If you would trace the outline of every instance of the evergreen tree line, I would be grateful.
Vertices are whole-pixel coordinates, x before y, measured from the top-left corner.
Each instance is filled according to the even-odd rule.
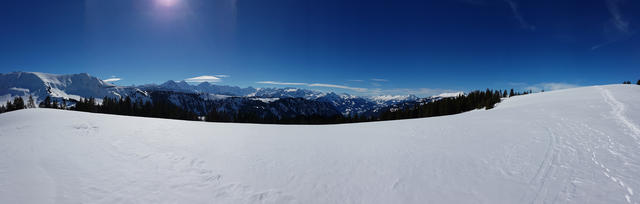
[[[631,81],[623,81],[623,84],[632,84]],[[640,85],[640,81],[639,79],[636,83],[636,85]]]
[[[139,99],[133,102],[130,97],[119,99],[104,97],[101,105],[97,103],[95,98],[83,98],[78,101],[73,99],[67,100],[63,100],[61,104],[47,96],[40,104],[40,108],[48,108],[63,109],[87,112],[123,115],[149,117],[174,119],[193,120],[198,120],[198,116],[194,113],[185,110],[167,101],[162,100],[146,101]],[[75,106],[67,107],[67,103],[75,104]]]
[[[271,124],[332,124],[345,123],[350,122],[348,118],[344,117],[340,114],[329,115],[331,116],[317,114],[307,115],[285,116],[277,116],[272,114],[268,114],[262,117],[257,115],[256,112],[248,111],[243,111],[236,113],[232,113],[224,111],[219,111],[213,110],[208,113],[205,117],[205,121],[212,122],[225,122],[248,123]]]
[[[502,98],[510,97],[532,93],[532,91],[516,92],[512,89],[507,94],[507,90],[502,91],[500,90],[493,90],[487,89],[484,91],[474,91],[466,95],[460,95],[456,97],[446,98],[431,102],[422,104],[416,104],[412,107],[394,108],[387,110],[380,115],[379,120],[390,120],[416,118],[439,116],[456,114],[477,109],[490,109],[494,108],[496,104],[500,102]]]
[[[426,103],[416,103],[385,109],[380,115],[358,115],[344,116],[337,112],[326,115],[326,108],[319,112],[305,114],[283,113],[277,116],[273,113],[246,109],[236,112],[217,111],[216,107],[203,116],[206,121],[217,122],[264,123],[269,124],[334,124],[416,118],[449,115],[482,108],[491,109],[503,98],[532,93],[532,91],[518,92],[512,90],[493,90],[487,89],[483,91],[473,91],[468,94],[450,98],[446,98]],[[129,96],[119,99],[104,97],[100,106],[94,98],[81,99],[77,101],[72,99],[59,101],[46,97],[38,106],[44,108],[54,108],[99,113],[148,117],[191,120],[198,120],[199,118],[197,114],[180,107],[170,102],[167,98],[155,97],[151,100],[144,101],[140,99],[133,101]],[[36,107],[31,96],[26,104],[21,97],[17,97],[11,102],[7,102],[7,106],[0,106],[0,112]],[[297,99],[288,99],[294,103]],[[319,105],[313,103],[314,107]],[[270,107],[259,107],[263,109]],[[293,103],[292,107],[297,104]],[[75,104],[75,106],[68,105]]]
[[[12,100],[14,101],[7,101],[5,105],[0,105],[0,113],[2,113],[17,110],[29,108],[36,108],[35,103],[33,98],[30,94],[26,103],[22,97],[17,97]]]
[[[94,98],[82,99],[76,102],[76,106],[72,108],[72,110],[88,112],[123,115],[149,117],[174,119],[193,120],[198,120],[198,116],[194,113],[183,109],[168,101],[161,100],[145,101],[140,99],[133,101],[129,96],[119,99],[104,97],[101,105],[98,106]]]
[[[205,116],[205,120],[211,122],[230,122],[253,123],[282,124],[333,124],[363,122],[402,119],[417,118],[439,116],[455,114],[482,108],[491,109],[503,98],[533,93],[531,90],[522,92],[517,92],[513,90],[492,90],[488,89],[484,91],[474,91],[466,95],[462,95],[451,98],[446,98],[422,104],[416,103],[411,106],[407,106],[387,109],[377,116],[369,115],[368,116],[355,114],[350,116],[343,116],[342,114],[326,115],[319,115],[315,114],[311,115],[281,116],[277,116],[269,114],[258,116],[255,111],[242,111],[235,113],[213,110]]]
[[[224,100],[217,100],[212,103],[207,104],[209,111],[205,116],[205,120],[211,122],[227,122],[250,123],[275,124],[328,124],[343,123],[345,120],[341,113],[330,103],[304,99],[305,98],[284,98],[273,102],[267,103],[258,100],[254,100],[246,98],[231,98]]]
[[[50,96],[48,96],[41,102],[40,102],[38,106],[41,108],[46,108],[63,109],[67,109],[67,105],[69,101],[65,99],[62,99],[62,102],[59,103],[57,100],[52,100]]]
[[[203,117],[206,121],[217,122],[261,123],[270,124],[332,124],[362,122],[426,117],[455,114],[475,109],[484,108],[490,109],[503,98],[531,93],[533,91],[516,92],[512,89],[508,92],[507,90],[501,91],[488,89],[484,91],[474,91],[468,94],[452,98],[446,98],[422,104],[418,103],[396,108],[390,108],[377,115],[358,115],[344,116],[338,112],[326,114],[327,109],[319,109],[325,111],[303,115],[290,113],[288,114],[282,113],[278,116],[272,113],[246,109],[236,112],[217,111],[215,107]],[[172,103],[166,98],[157,96],[151,101],[144,101],[140,99],[133,101],[129,96],[119,99],[104,97],[100,106],[94,98],[83,98],[78,101],[72,99],[59,101],[46,97],[38,106],[42,108],[54,108],[99,113],[135,116],[163,118],[191,120],[199,120],[198,115]],[[36,107],[31,96],[26,104],[21,97],[16,97],[13,102],[8,102],[6,106],[0,106],[0,112]],[[293,102],[297,99],[288,99]],[[75,104],[74,107],[68,104]]]

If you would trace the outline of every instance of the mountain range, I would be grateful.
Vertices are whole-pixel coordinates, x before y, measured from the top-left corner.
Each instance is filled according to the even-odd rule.
[[[0,74],[0,102],[3,104],[16,97],[25,97],[32,96],[37,103],[43,100],[48,96],[57,101],[68,101],[68,106],[73,106],[75,101],[85,98],[95,98],[99,104],[104,97],[111,98],[121,98],[130,97],[133,101],[140,100],[167,100],[180,107],[198,114],[203,115],[212,110],[230,112],[253,111],[262,110],[276,115],[341,114],[345,116],[362,115],[374,115],[386,108],[409,105],[417,103],[424,103],[447,97],[453,97],[463,93],[448,93],[425,98],[420,98],[414,95],[384,96],[356,96],[344,93],[342,94],[295,88],[255,88],[251,87],[243,88],[235,86],[219,85],[205,82],[195,85],[182,81],[178,82],[171,80],[161,84],[153,84],[134,86],[118,86],[104,81],[87,73],[62,75],[34,72],[13,72],[5,74]]]

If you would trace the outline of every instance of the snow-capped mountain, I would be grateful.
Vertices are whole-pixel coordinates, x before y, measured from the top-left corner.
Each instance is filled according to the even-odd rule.
[[[293,114],[290,110],[297,110],[301,114],[318,110],[326,110],[325,104],[332,104],[334,111],[324,111],[329,113],[336,112],[346,115],[376,114],[379,110],[400,104],[412,104],[418,102],[431,101],[438,98],[419,98],[413,95],[397,96],[387,95],[383,96],[363,97],[346,94],[327,93],[311,90],[295,88],[243,88],[235,86],[218,85],[205,82],[195,85],[182,81],[178,82],[171,80],[158,85],[154,84],[135,86],[117,86],[101,80],[86,73],[63,75],[32,72],[15,72],[6,74],[0,74],[0,103],[4,104],[7,101],[19,96],[24,97],[33,96],[36,103],[42,101],[47,96],[59,101],[63,99],[76,101],[82,98],[96,98],[99,103],[103,97],[114,98],[120,98],[129,97],[133,100],[167,100],[183,108],[199,114],[205,114],[212,109],[223,107],[229,111],[236,112],[242,110],[249,110],[242,104],[252,104],[256,107],[270,108],[277,111],[269,111],[276,115],[283,113]],[[296,104],[306,108],[305,110],[292,108],[292,104],[270,106],[269,103],[283,103],[277,100],[288,98],[300,98],[308,101],[296,101]],[[456,93],[437,97],[447,97],[456,96],[460,93]],[[311,107],[314,105],[322,107]]]
[[[36,102],[42,101],[48,96],[56,100],[60,100],[64,99],[71,100],[79,100],[82,98],[88,98],[92,97],[99,100],[105,97],[114,98],[119,98],[128,96],[132,98],[148,98],[148,92],[136,87],[120,87],[104,81],[85,73],[64,75],[53,74],[34,72],[13,72],[6,74],[0,74],[0,102],[4,103],[9,100],[15,97],[25,97],[32,96]]]
[[[79,99],[82,97],[86,98],[91,97],[100,98],[105,96],[112,97],[118,97],[122,91],[115,86],[85,73],[68,75],[61,75],[32,72],[14,72],[6,74],[0,74],[0,96],[6,99],[18,96],[26,96],[31,95],[37,100],[41,100],[48,96],[56,98]]]
[[[316,99],[325,94],[318,91],[309,90],[305,89],[289,88],[260,88],[255,94],[256,97],[267,98],[302,98],[310,100]]]
[[[211,84],[207,82],[203,82],[196,86],[195,87],[196,90],[201,93],[206,93],[219,95],[238,96],[249,96],[255,93],[256,93],[257,89],[250,87],[246,88],[242,88],[235,86],[219,85]]]

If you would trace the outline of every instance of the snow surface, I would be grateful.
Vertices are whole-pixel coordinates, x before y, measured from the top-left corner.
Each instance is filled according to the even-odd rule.
[[[464,92],[454,92],[450,93],[442,93],[438,95],[434,96],[435,97],[447,98],[461,96],[459,95],[464,95]]]
[[[338,125],[266,125],[196,122],[96,114],[46,109],[31,109],[0,114],[0,203],[553,203],[640,203],[640,85],[609,85],[570,89],[518,96],[507,99],[491,110],[478,110],[451,116],[406,120]]]

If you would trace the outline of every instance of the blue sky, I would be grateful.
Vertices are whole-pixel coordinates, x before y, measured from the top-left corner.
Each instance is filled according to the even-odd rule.
[[[640,78],[640,39],[637,34],[640,21],[640,2],[629,0],[545,0],[539,1],[505,0],[359,1],[343,0],[88,0],[4,0],[0,9],[0,72],[31,71],[65,74],[85,72],[103,79],[118,78],[114,83],[121,85],[160,83],[169,80],[182,80],[198,77],[190,81],[210,81],[218,84],[260,87],[296,87],[367,95],[390,94],[413,94],[425,96],[451,90],[468,90],[489,88],[548,89],[585,85],[616,83]]]

